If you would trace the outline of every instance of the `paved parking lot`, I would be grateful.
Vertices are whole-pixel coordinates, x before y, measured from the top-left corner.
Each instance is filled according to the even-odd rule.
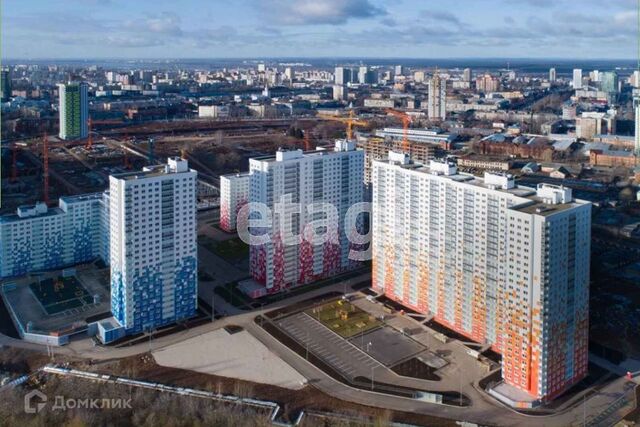
[[[387,366],[391,366],[410,358],[426,350],[426,348],[417,342],[397,331],[389,327],[382,327],[368,333],[350,339],[351,343],[357,347],[365,351],[378,361]]]
[[[278,321],[278,326],[302,344],[308,348],[309,352],[314,354],[349,378],[353,379],[358,376],[370,377],[372,370],[384,366],[345,340],[305,313],[298,313]]]

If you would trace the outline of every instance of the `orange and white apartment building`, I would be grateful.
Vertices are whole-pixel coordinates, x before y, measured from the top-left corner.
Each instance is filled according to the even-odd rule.
[[[388,158],[374,161],[372,174],[373,194],[372,243],[373,289],[418,312],[433,315],[435,321],[479,343],[490,344],[491,348],[502,355],[503,385],[517,396],[525,395],[536,404],[554,399],[587,375],[588,360],[588,312],[591,214],[591,203],[572,198],[571,189],[543,184],[536,189],[517,186],[511,174],[486,172],[483,179],[458,172],[454,163],[432,161],[427,165],[413,163],[406,154],[390,152]],[[513,403],[521,407],[522,400]]]

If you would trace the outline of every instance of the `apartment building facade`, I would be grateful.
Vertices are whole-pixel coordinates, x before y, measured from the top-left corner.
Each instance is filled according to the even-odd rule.
[[[591,204],[573,198],[570,189],[541,185],[537,190],[516,186],[512,177],[506,174],[488,172],[483,179],[460,173],[452,163],[432,161],[426,166],[412,163],[405,154],[390,153],[388,159],[373,161],[373,220],[372,225],[373,289],[421,313],[432,314],[437,322],[477,342],[487,344],[502,355],[503,377],[505,383],[541,401],[552,399],[587,375],[588,299]]]

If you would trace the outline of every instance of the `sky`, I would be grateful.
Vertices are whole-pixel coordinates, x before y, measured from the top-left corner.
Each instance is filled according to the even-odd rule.
[[[528,58],[631,59],[638,57],[636,0],[144,0],[2,0],[2,59],[166,58],[333,57],[394,58]]]

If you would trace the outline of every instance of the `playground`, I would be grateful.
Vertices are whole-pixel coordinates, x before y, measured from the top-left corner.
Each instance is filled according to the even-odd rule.
[[[322,323],[323,325],[344,338],[349,338],[366,332],[381,326],[382,323],[370,314],[362,310],[345,300],[338,300],[327,304],[311,308],[305,312],[306,314]]]
[[[74,276],[66,277],[49,278],[36,282],[29,283],[29,288],[47,314],[51,315],[93,303],[93,299],[86,290]]]

